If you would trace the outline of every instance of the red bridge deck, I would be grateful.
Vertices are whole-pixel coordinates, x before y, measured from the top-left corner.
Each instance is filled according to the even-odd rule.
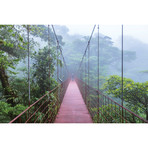
[[[81,94],[75,81],[71,81],[69,84],[69,85],[66,92],[62,103],[57,116],[55,122],[56,123],[92,123],[92,120],[90,115],[84,102]]]

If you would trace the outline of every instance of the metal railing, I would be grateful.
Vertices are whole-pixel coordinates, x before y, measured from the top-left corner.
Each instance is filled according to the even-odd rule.
[[[61,104],[65,93],[68,86],[70,80],[68,78],[67,80],[60,84],[55,88],[47,93],[35,102],[32,104],[25,110],[21,113],[15,118],[11,121],[8,123],[53,123],[55,119]]]
[[[86,104],[92,118],[94,122],[105,123],[148,123],[148,121],[144,119],[128,109],[119,104],[109,97],[108,97],[101,92],[89,86],[81,80],[80,79],[76,79],[78,86],[83,97],[84,101]]]

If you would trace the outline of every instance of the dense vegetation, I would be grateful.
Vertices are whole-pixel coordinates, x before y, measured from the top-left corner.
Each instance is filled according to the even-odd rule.
[[[27,25],[0,25],[0,122],[8,122],[27,108],[29,103],[28,100],[28,80],[27,59],[28,53],[27,46],[28,48],[27,33]],[[48,28],[44,25],[30,25],[30,47],[31,69],[30,73],[31,89],[31,104],[37,100],[49,90],[53,89],[58,84],[56,76],[56,62],[58,62],[61,67],[62,63],[60,58],[56,61],[56,41],[53,32],[49,28],[50,42],[48,37]],[[125,38],[126,44],[124,54],[124,90],[123,94],[124,102],[124,106],[144,118],[148,120],[148,79],[146,63],[147,61],[146,53],[148,53],[146,49],[147,46],[133,39],[128,37],[127,41]],[[110,37],[100,34],[100,46],[99,44],[100,52],[100,60],[99,86],[101,91],[115,100],[116,102],[121,103],[121,52],[120,48],[116,47]],[[54,25],[56,30],[60,44],[63,48],[64,56],[70,73],[76,73],[79,67],[80,62],[85,50],[87,42],[89,37],[80,35],[70,35],[67,26]],[[97,88],[97,62],[98,38],[97,34],[94,34],[90,43],[90,68],[89,83],[93,88]],[[83,81],[88,80],[88,75],[83,74],[85,70],[84,68],[87,63],[88,59],[85,59],[82,64],[78,77]],[[129,43],[128,39],[137,43],[133,45]],[[138,63],[143,59],[145,60],[144,64]],[[48,47],[48,40],[51,44]],[[62,80],[66,78],[61,76]],[[102,106],[102,108],[106,108],[106,106]]]
[[[28,83],[27,58],[28,52],[27,48],[28,44],[27,39],[27,27],[29,26],[23,25],[1,25],[0,28],[0,107],[0,122],[8,122],[18,115],[28,107]],[[50,37],[50,48],[48,47],[47,38],[48,38],[47,31],[48,31],[46,26],[40,26],[30,25],[30,39],[29,46],[30,44],[31,69],[30,73],[31,73],[30,79],[31,85],[31,100],[30,104],[34,102],[43,95],[46,91],[50,90],[56,86],[57,84],[56,80],[52,77],[55,70],[55,48],[56,50],[54,36],[51,30],[50,31],[51,36]],[[60,43],[63,44],[62,39],[59,35]],[[50,74],[50,79],[48,78]]]
[[[124,93],[123,91],[124,106],[140,116],[148,120],[148,87],[147,62],[148,62],[147,57],[148,49],[147,51],[148,45],[138,40],[128,36],[124,36],[124,41]],[[100,42],[99,46],[100,50],[99,65],[100,69],[99,76],[99,85],[102,92],[109,96],[114,100],[120,104],[121,102],[121,62],[121,52],[120,48],[116,47],[113,42],[111,38],[100,33],[99,43]],[[69,35],[68,30],[63,26],[60,27],[64,29],[64,39],[66,44],[64,53],[65,52],[67,63],[69,63],[69,69],[73,72],[77,71],[80,61],[83,55],[86,48],[87,42],[89,37],[85,36],[77,35]],[[90,56],[89,63],[90,61],[89,80],[89,85],[97,89],[97,78],[98,80],[97,71],[97,62],[98,38],[97,34],[94,34],[91,40],[90,45]],[[86,69],[86,76],[85,73],[85,63],[87,68],[88,58],[84,59],[78,77],[87,83],[88,77],[88,72]],[[78,65],[76,68],[71,65]],[[90,94],[91,97],[94,94]],[[87,53],[86,56],[87,58]]]
[[[123,81],[124,88],[123,91],[123,98],[125,102],[125,106],[137,114],[138,114],[144,118],[146,118],[148,121],[148,81],[143,83],[138,82],[134,82],[134,81],[128,78],[124,78]],[[104,89],[105,89],[107,94],[111,95],[113,97],[117,98],[121,98],[122,87],[121,86],[121,77],[117,76],[118,75],[113,75],[108,78],[106,83],[104,85]]]

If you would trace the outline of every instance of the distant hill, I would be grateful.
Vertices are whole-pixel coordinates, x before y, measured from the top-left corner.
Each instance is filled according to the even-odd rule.
[[[148,74],[140,71],[143,71],[148,70],[148,44],[144,43],[141,41],[137,39],[132,37],[133,36],[124,36],[124,50],[133,51],[137,52],[136,53],[136,59],[130,62],[131,63],[124,62],[124,68],[125,68],[124,70],[125,74],[124,72],[124,77],[132,78],[134,81],[141,82],[148,81]]]

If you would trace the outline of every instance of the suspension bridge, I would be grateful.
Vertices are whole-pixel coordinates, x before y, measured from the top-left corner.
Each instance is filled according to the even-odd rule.
[[[99,74],[100,70],[99,65],[99,24],[98,27],[98,57],[97,62],[98,60],[97,75],[97,90],[90,84],[90,80],[89,76],[90,72],[90,45],[91,39],[95,29],[96,29],[96,25],[94,25],[92,32],[89,39],[85,50],[80,63],[78,70],[74,75],[74,78],[72,79],[67,67],[57,35],[53,25],[52,27],[55,37],[57,45],[57,71],[56,69],[57,74],[58,86],[51,90],[31,105],[9,123],[148,123],[148,121],[128,109],[124,107],[123,102],[123,24],[121,29],[122,35],[122,48],[121,52],[122,56],[121,61],[122,79],[121,84],[122,90],[121,105],[100,91],[99,86],[100,81],[99,80]],[[58,63],[59,57],[63,62],[63,67],[61,68]],[[28,55],[28,72],[29,70],[29,53]],[[49,40],[49,24],[48,26],[48,42]],[[28,29],[28,44],[29,42],[29,27]],[[62,75],[64,75],[64,79],[62,81]],[[87,79],[82,78],[87,75]],[[28,45],[28,52],[29,50],[29,43]],[[28,73],[28,80],[30,76]],[[31,87],[29,82],[29,88]],[[59,55],[59,51],[60,53],[60,58]],[[30,89],[29,89],[29,93],[30,93]]]

